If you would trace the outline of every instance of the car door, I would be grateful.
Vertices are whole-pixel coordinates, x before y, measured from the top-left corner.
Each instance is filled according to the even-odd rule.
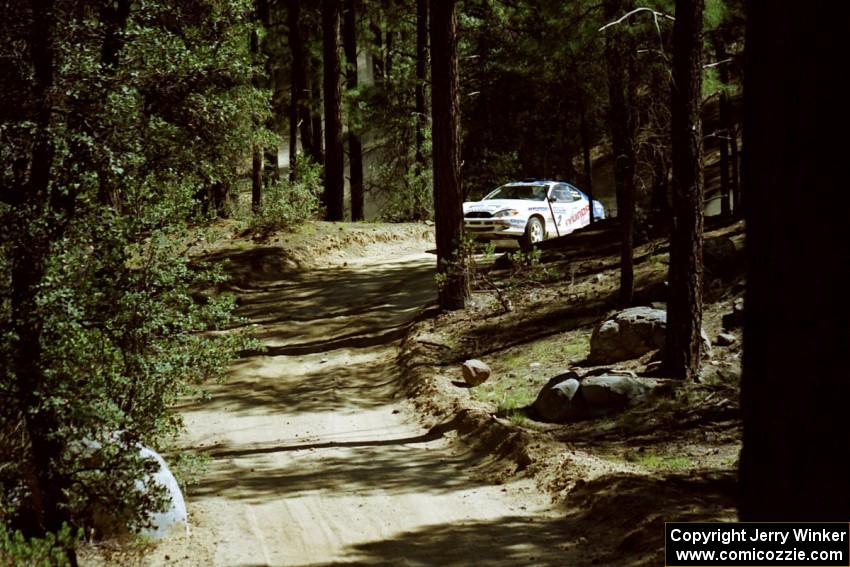
[[[553,225],[552,230],[552,236],[566,234],[572,230],[569,225],[570,218],[574,216],[576,207],[575,196],[569,186],[564,183],[559,183],[554,186],[550,194],[552,210],[556,221],[557,231]]]
[[[590,216],[589,203],[587,199],[579,190],[567,184],[570,195],[570,213],[566,220],[567,226],[569,232],[585,226],[589,223]]]

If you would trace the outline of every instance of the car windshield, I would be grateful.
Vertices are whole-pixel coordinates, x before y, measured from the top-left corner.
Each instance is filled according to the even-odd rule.
[[[544,201],[546,198],[546,185],[531,184],[527,185],[503,185],[484,197],[484,200],[503,199]]]

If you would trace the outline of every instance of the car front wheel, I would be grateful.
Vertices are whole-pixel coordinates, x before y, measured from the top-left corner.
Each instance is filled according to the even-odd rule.
[[[542,221],[537,217],[532,217],[527,223],[525,232],[520,243],[524,249],[529,249],[533,247],[533,245],[544,240],[545,238],[545,231]]]

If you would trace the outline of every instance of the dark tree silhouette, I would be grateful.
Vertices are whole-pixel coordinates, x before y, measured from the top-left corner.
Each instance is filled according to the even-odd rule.
[[[635,142],[636,123],[634,113],[636,107],[634,103],[635,69],[634,51],[629,45],[628,32],[615,27],[607,31],[605,52],[610,104],[609,116],[614,164],[614,174],[618,217],[620,221],[622,235],[621,246],[621,270],[619,303],[623,308],[632,304],[634,283],[633,250],[636,157]],[[605,0],[604,7],[606,20],[610,21],[621,15],[623,4],[622,0]]]
[[[362,146],[355,124],[349,123],[348,131],[349,167],[350,175],[351,209],[352,221],[364,220],[364,188]],[[356,18],[356,9],[355,0],[344,0],[343,40],[346,62],[346,88],[355,92],[358,86],[357,61]]]
[[[415,99],[416,126],[414,167],[417,176],[421,176],[426,166],[426,160],[423,147],[425,143],[425,132],[428,122],[425,93],[427,78],[428,48],[428,9],[427,0],[416,0],[416,76]],[[416,190],[414,206],[413,217],[419,219],[423,218],[427,214],[421,199],[421,192]]]
[[[456,31],[457,21],[455,0],[430,0],[431,20],[430,34],[432,54],[432,100],[434,193],[438,266],[438,273],[443,278],[439,290],[439,304],[442,309],[452,310],[464,308],[469,294],[468,276],[464,258],[461,252],[463,223],[462,210],[463,194],[461,189],[459,151],[460,146],[457,48]]]
[[[301,27],[301,0],[289,0],[287,17],[288,31],[288,40],[292,58],[292,104],[295,108],[296,119],[294,123],[299,124],[302,148],[318,163],[317,156],[313,155],[314,147],[312,121],[310,107],[310,92],[307,65],[307,57]]]
[[[730,153],[730,142],[734,132],[731,122],[730,102],[727,90],[721,90],[719,97],[719,122],[716,131],[719,140],[720,158],[719,162],[721,191],[721,215],[725,218],[732,217],[731,202]],[[721,31],[717,31],[712,38],[716,61],[721,62],[726,60],[728,56]],[[721,83],[725,86],[729,80],[728,66],[722,62],[719,66]]]
[[[670,239],[670,261],[668,281],[667,325],[664,358],[665,371],[672,376],[689,379],[695,378],[699,369],[701,344],[702,308],[702,247],[704,204],[702,130],[700,116],[701,101],[703,0],[677,0],[673,42],[673,77],[671,114],[673,227]]]
[[[263,173],[263,155],[261,149],[258,145],[254,145],[252,152],[252,211],[257,214],[262,207]]]
[[[743,376],[741,397],[744,431],[740,467],[739,518],[748,521],[846,521],[850,511],[850,490],[844,458],[850,449],[850,430],[847,426],[847,401],[850,397],[846,360],[850,349],[850,237],[845,206],[837,206],[846,192],[849,120],[840,70],[846,63],[850,30],[850,4],[823,1],[790,5],[752,1],[748,3],[744,97],[744,131],[748,277],[745,308]],[[817,215],[794,203],[816,203]]]
[[[344,220],[344,163],[341,118],[340,61],[339,50],[340,0],[322,0],[323,58],[324,81],[325,151],[324,200],[327,220],[334,221]]]
[[[580,130],[584,175],[584,189],[592,203],[594,199],[593,192],[592,169],[590,129],[588,124],[587,109],[587,97],[583,91],[579,88]],[[590,217],[590,223],[595,222],[595,211],[592,204],[589,209]]]

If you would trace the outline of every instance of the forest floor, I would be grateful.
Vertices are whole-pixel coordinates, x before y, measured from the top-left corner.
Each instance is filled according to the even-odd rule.
[[[705,361],[702,383],[672,383],[649,403],[613,417],[562,425],[535,423],[524,410],[548,378],[570,367],[585,372],[591,326],[610,310],[617,285],[617,249],[610,231],[600,230],[546,243],[539,260],[520,266],[479,256],[477,260],[488,276],[478,278],[469,310],[438,316],[435,310],[433,228],[422,224],[314,223],[294,235],[278,235],[267,241],[224,229],[225,238],[198,246],[197,254],[216,261],[227,260],[241,311],[267,350],[237,360],[227,383],[211,386],[209,399],[179,407],[188,427],[180,450],[210,455],[208,470],[186,491],[191,530],[133,553],[105,546],[85,552],[83,564],[199,565],[657,565],[663,552],[663,522],[733,520],[734,478],[741,435],[737,407],[740,343],[714,348]],[[637,297],[647,303],[659,300],[667,267],[661,240],[651,240],[637,249]],[[712,339],[742,287],[734,269],[711,281],[705,328]],[[463,386],[459,362],[478,357],[494,368],[490,380],[474,389]],[[712,235],[741,236],[741,226],[718,227]],[[639,370],[649,359],[618,363],[621,369]],[[514,309],[503,313],[504,299],[509,299]]]

